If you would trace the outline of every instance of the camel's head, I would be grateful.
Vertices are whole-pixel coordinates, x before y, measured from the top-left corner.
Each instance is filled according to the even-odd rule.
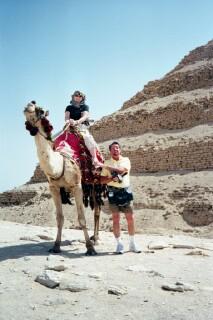
[[[52,125],[50,124],[48,119],[46,118],[50,112],[46,111],[46,113],[41,107],[37,106],[35,101],[30,101],[32,102],[28,103],[24,110],[24,114],[26,118],[27,121],[25,123],[26,129],[29,130],[31,135],[34,136],[38,133],[41,128],[42,131],[45,135],[47,139],[51,139],[51,132],[53,129]]]

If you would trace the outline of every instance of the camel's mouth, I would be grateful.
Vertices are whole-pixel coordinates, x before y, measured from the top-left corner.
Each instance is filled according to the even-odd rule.
[[[25,107],[24,112],[25,113],[34,113],[36,108],[36,106],[31,103],[30,103]]]
[[[24,113],[27,120],[28,121],[32,124],[30,125],[36,125],[37,122],[45,115],[45,111],[40,107],[36,106],[36,105],[35,101],[31,101],[33,102],[28,103],[24,110]]]

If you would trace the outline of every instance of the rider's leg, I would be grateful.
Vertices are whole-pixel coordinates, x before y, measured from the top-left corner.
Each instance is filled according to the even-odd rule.
[[[85,144],[89,151],[91,155],[93,160],[93,165],[94,163],[95,167],[102,167],[103,165],[103,163],[98,160],[97,155],[97,150],[99,150],[97,145],[92,135],[86,130],[83,135]]]

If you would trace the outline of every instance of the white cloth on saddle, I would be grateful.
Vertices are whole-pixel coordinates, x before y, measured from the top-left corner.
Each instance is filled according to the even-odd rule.
[[[79,127],[79,129],[84,139],[85,144],[88,149],[92,155],[94,152],[94,150],[98,149],[98,146],[93,137],[90,133],[89,130],[88,130],[86,125],[82,124],[80,124]]]
[[[64,140],[63,141],[62,140],[56,148],[56,151],[60,152],[62,154],[71,158],[73,158],[74,153],[69,144]]]

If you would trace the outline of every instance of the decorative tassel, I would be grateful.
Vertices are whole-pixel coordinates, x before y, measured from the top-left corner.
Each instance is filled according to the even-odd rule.
[[[27,129],[30,133],[30,135],[35,136],[38,132],[38,128],[37,127],[33,127],[30,123],[31,122],[27,121],[25,123],[26,131]]]

